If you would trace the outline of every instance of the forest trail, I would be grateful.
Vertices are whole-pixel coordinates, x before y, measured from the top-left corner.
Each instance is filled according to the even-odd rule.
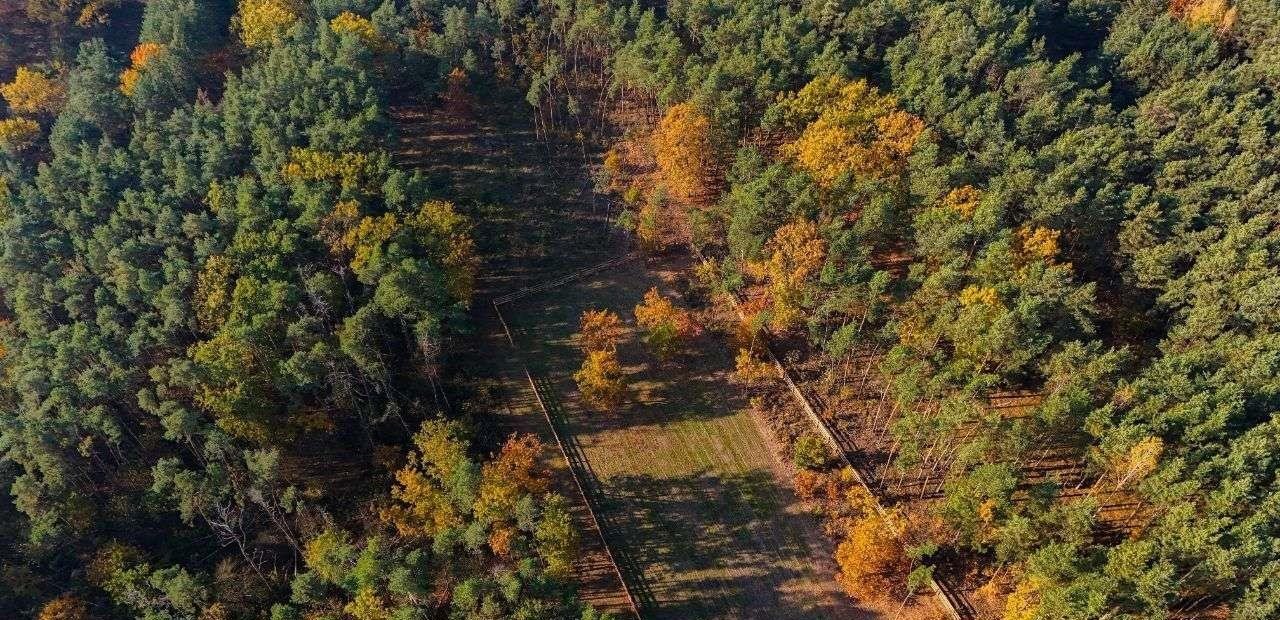
[[[390,114],[398,132],[394,157],[400,165],[422,171],[436,195],[452,200],[476,222],[475,238],[483,261],[471,313],[470,333],[459,336],[450,365],[453,376],[447,381],[451,399],[464,394],[475,403],[488,403],[490,411],[480,411],[475,422],[488,427],[479,435],[496,443],[511,433],[535,433],[547,447],[549,465],[556,471],[554,488],[571,502],[584,547],[575,568],[583,600],[620,618],[631,617],[628,601],[579,495],[573,487],[564,461],[554,449],[555,440],[538,410],[535,395],[521,371],[520,362],[506,340],[490,301],[556,272],[567,250],[581,253],[566,260],[588,261],[608,250],[607,244],[576,244],[571,248],[554,247],[555,232],[544,225],[561,223],[602,229],[577,200],[582,191],[564,191],[574,180],[546,174],[546,170],[579,170],[580,159],[562,166],[547,166],[547,152],[528,129],[512,122],[509,113],[460,114],[445,112],[419,102],[393,107]]]
[[[831,542],[822,535],[815,519],[801,508],[790,488],[790,465],[763,422],[747,410],[741,390],[728,381],[731,364],[722,343],[700,342],[691,348],[703,351],[679,362],[654,364],[632,333],[623,351],[635,395],[624,411],[593,416],[582,409],[570,377],[580,358],[570,339],[582,309],[607,307],[630,319],[631,309],[650,285],[674,296],[684,257],[670,256],[631,261],[502,307],[520,350],[512,350],[490,301],[626,253],[630,245],[609,227],[603,204],[595,204],[586,165],[576,149],[549,150],[511,111],[495,100],[482,112],[459,115],[412,104],[391,109],[398,131],[397,163],[423,171],[436,195],[452,200],[473,218],[478,249],[484,261],[471,314],[473,331],[453,346],[451,398],[490,405],[476,417],[495,441],[513,432],[538,434],[549,448],[559,491],[574,502],[585,549],[578,568],[581,595],[587,602],[623,617],[631,616],[626,597],[574,486],[522,368],[527,363],[587,487],[613,551],[645,618],[851,618],[930,617],[930,609],[859,607],[838,591]]]

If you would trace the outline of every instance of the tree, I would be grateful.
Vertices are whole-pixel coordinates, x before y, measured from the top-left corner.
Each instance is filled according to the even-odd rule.
[[[609,310],[585,310],[581,316],[579,332],[577,336],[579,346],[585,354],[594,351],[612,351],[616,349],[624,329],[620,317],[615,313]]]
[[[654,131],[652,138],[653,151],[665,187],[672,198],[685,203],[694,203],[705,198],[713,179],[715,160],[711,134],[710,120],[698,111],[692,103],[682,103],[669,108]]]
[[[771,323],[774,330],[787,331],[801,320],[806,302],[805,297],[812,279],[822,265],[826,254],[826,243],[819,235],[816,225],[806,220],[799,220],[778,229],[769,243],[771,253],[767,267],[767,275],[771,300]]]
[[[805,434],[796,439],[793,446],[793,459],[798,468],[812,470],[821,470],[829,464],[831,457],[828,447],[821,437],[811,434]]]
[[[883,517],[872,510],[850,520],[847,524],[836,552],[836,560],[840,570],[836,580],[849,596],[865,600],[881,598],[902,587],[909,568],[909,560],[892,530],[887,517]]]
[[[655,354],[664,359],[679,351],[697,332],[697,327],[687,312],[677,308],[671,300],[661,295],[655,286],[646,292],[642,302],[635,307],[634,312],[638,326],[645,331],[644,341]]]
[[[1191,26],[1196,27],[1213,28],[1218,35],[1223,36],[1230,32],[1239,20],[1239,14],[1238,9],[1226,0],[1175,0],[1169,3],[1169,9],[1172,14],[1182,19]]]
[[[0,96],[3,96],[12,112],[23,114],[42,115],[53,115],[60,111],[66,100],[66,86],[57,78],[21,65],[17,70],[13,81],[0,86]]]
[[[133,95],[143,71],[165,52],[165,48],[162,44],[151,42],[144,42],[135,47],[130,56],[131,65],[120,74],[120,89],[127,96]]]
[[[262,49],[267,48],[279,42],[285,31],[301,18],[302,7],[294,0],[240,0],[238,10],[233,21],[233,26],[240,34],[241,41],[250,49]]]
[[[368,18],[359,15],[350,11],[344,11],[329,21],[329,27],[337,35],[353,35],[362,41],[372,49],[381,49],[385,44],[372,23]]]
[[[383,518],[393,524],[401,535],[407,537],[431,537],[462,522],[462,512],[469,496],[474,493],[475,464],[466,456],[467,444],[461,439],[461,429],[458,425],[439,421],[424,422],[414,439],[415,452],[410,455],[408,464],[396,473],[396,483],[391,494],[396,503],[383,511]]]
[[[625,393],[626,385],[622,369],[617,357],[616,351],[602,350],[598,351],[589,351],[580,369],[573,376],[586,404],[594,409],[603,410],[613,407],[620,403]]]
[[[823,186],[830,187],[847,175],[880,179],[895,179],[905,171],[907,159],[924,128],[921,120],[897,108],[897,98],[883,94],[863,80],[850,81],[838,76],[815,79],[781,104],[783,116],[789,126],[804,126],[800,136],[783,147],[782,152],[810,174]]]
[[[87,606],[82,600],[70,594],[66,594],[46,603],[40,610],[37,620],[89,620],[90,616]]]
[[[0,147],[9,153],[14,154],[32,147],[39,139],[41,135],[41,128],[36,121],[24,118],[0,119]]]

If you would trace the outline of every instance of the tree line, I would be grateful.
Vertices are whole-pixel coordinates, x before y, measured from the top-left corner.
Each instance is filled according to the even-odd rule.
[[[54,3],[30,0],[26,12],[60,42],[5,67],[0,128],[1,344],[0,483],[9,491],[0,511],[0,585],[0,608],[7,617],[196,619],[265,618],[603,618],[577,599],[571,584],[578,538],[565,500],[549,489],[536,438],[513,435],[492,455],[474,437],[478,402],[450,408],[441,383],[451,335],[463,327],[479,264],[468,215],[432,190],[421,173],[395,164],[389,104],[413,96],[430,106],[451,72],[492,70],[475,59],[484,42],[468,13],[432,2],[249,0]],[[113,28],[140,33],[130,47],[95,36]]]

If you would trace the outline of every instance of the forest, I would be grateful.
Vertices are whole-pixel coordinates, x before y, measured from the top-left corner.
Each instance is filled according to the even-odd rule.
[[[587,620],[729,618],[860,618],[1036,620],[1280,619],[1280,4],[1273,0],[0,0],[0,488],[0,617],[45,620]]]

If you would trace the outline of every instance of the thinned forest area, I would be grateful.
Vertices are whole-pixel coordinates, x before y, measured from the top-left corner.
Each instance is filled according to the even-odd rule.
[[[1019,620],[1276,619],[1280,608],[1280,4],[1257,0],[0,0],[0,488],[0,617],[45,620],[497,620],[934,618]]]

